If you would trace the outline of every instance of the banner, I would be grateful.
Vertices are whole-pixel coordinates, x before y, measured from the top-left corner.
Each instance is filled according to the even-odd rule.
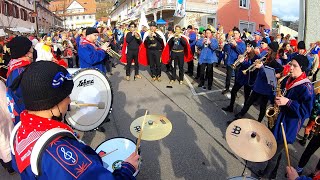
[[[175,11],[174,16],[179,17],[184,17],[186,14],[186,10],[185,12],[186,8],[186,0],[176,0],[176,7]]]

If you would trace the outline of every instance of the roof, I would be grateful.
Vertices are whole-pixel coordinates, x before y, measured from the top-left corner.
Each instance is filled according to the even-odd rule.
[[[59,11],[63,11],[65,8],[65,15],[69,15],[86,14],[95,14],[96,12],[96,4],[95,0],[54,0],[52,1],[51,1],[49,6],[49,10],[53,12]],[[84,6],[85,11],[81,13],[68,13],[66,12],[67,8],[75,1],[78,2],[83,8]],[[62,14],[59,14],[55,13],[59,16],[62,16]]]

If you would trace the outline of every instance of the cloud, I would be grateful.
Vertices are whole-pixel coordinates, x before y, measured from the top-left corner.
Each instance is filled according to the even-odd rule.
[[[299,18],[299,0],[273,0],[272,3],[272,11],[273,15],[275,15],[284,20],[288,20],[292,21],[300,19]]]

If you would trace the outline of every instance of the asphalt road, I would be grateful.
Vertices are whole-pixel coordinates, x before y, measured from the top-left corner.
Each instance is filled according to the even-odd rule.
[[[119,64],[113,71],[113,75],[109,77],[113,90],[113,101],[112,112],[109,117],[112,120],[102,125],[107,131],[103,133],[97,131],[80,133],[82,140],[95,149],[104,140],[114,137],[125,137],[133,140],[137,139],[130,132],[129,128],[132,121],[139,117],[143,116],[146,109],[151,114],[157,114],[166,116],[171,122],[173,126],[172,132],[168,136],[161,140],[157,141],[141,141],[141,155],[143,160],[141,166],[137,179],[153,180],[162,179],[166,180],[177,179],[226,179],[233,176],[240,176],[244,168],[245,161],[233,153],[227,144],[224,136],[227,127],[226,122],[234,117],[234,113],[226,113],[220,109],[229,104],[228,96],[221,95],[224,85],[224,68],[214,68],[214,85],[212,91],[204,90],[197,87],[198,83],[192,78],[187,75],[183,85],[179,85],[176,81],[174,85],[169,84],[169,78],[167,74],[162,72],[162,82],[152,82],[149,73],[149,68],[141,67],[141,71],[142,79],[128,81],[124,80],[125,74],[124,66]],[[304,149],[300,144],[296,143],[289,146],[292,165],[295,167]],[[266,163],[248,163],[248,167],[244,173],[248,176],[254,176],[258,169],[262,169]],[[320,149],[312,157],[305,170],[305,174],[309,174],[314,168],[320,156]],[[285,156],[283,156],[278,173],[278,179],[285,179],[284,176],[286,163]],[[0,179],[19,179],[18,175],[11,176],[0,167]],[[252,106],[246,117],[251,118],[258,118],[258,109]],[[235,112],[239,111],[243,103],[242,91],[237,97]],[[304,132],[300,130],[300,135]],[[172,88],[166,88],[171,85]],[[242,148],[246,150],[247,146]]]

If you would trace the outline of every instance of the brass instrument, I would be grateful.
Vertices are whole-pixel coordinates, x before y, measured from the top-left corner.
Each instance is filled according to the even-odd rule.
[[[8,69],[8,66],[4,65],[0,65],[0,68]]]
[[[266,112],[266,116],[268,119],[268,124],[270,129],[272,129],[274,125],[275,120],[277,119],[278,115],[280,112],[279,106],[275,103],[274,106],[272,106],[268,108],[267,108]],[[276,93],[276,97],[279,97],[283,95],[281,92],[281,84],[284,79],[291,75],[291,73],[289,73],[289,74],[280,78],[277,82]]]
[[[109,47],[106,51],[106,53],[110,56],[119,60],[121,59],[121,55],[110,48]],[[104,43],[99,41],[96,42],[100,47],[108,43],[110,42],[108,42]]]
[[[315,120],[315,124],[313,128],[313,133],[316,135],[320,133],[320,120],[318,119],[320,119],[318,115]]]
[[[238,58],[231,66],[232,69],[236,69],[241,63],[241,59],[242,60],[246,57],[247,53],[247,51],[243,54],[238,56]]]
[[[263,59],[265,59],[268,54],[269,53],[266,54],[261,58],[257,60],[255,60],[255,62],[245,70],[242,70],[242,72],[245,76],[249,70],[251,72],[254,71],[256,69],[255,65],[261,62],[264,63]]]
[[[309,48],[303,55],[306,56],[317,47],[315,44],[314,46]]]

